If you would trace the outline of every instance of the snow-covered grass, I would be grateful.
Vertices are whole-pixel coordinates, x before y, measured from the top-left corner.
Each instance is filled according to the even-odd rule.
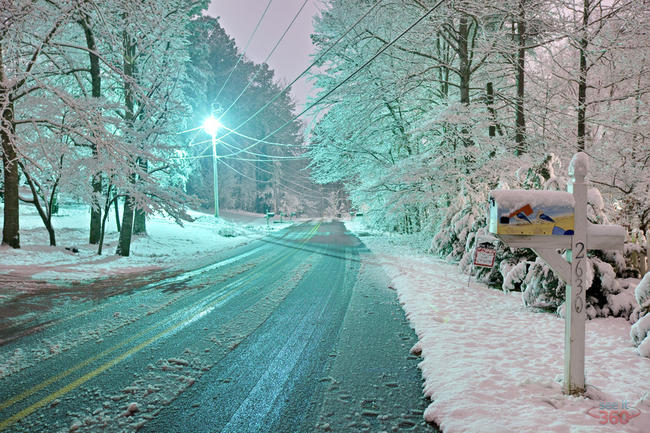
[[[18,278],[27,278],[59,282],[81,281],[127,273],[140,273],[157,269],[170,268],[210,256],[248,242],[266,232],[263,218],[254,214],[226,213],[232,221],[193,211],[189,213],[195,220],[180,226],[168,217],[152,216],[147,220],[147,235],[133,237],[130,257],[115,256],[118,234],[112,213],[107,224],[107,229],[102,256],[97,255],[97,246],[88,244],[90,212],[88,207],[83,205],[64,205],[53,219],[57,240],[57,247],[50,247],[47,233],[33,205],[21,205],[20,223],[21,249],[15,249],[5,246],[0,247],[0,279],[3,274]],[[0,226],[2,218],[0,204]],[[271,225],[272,230],[280,227]]]
[[[426,420],[436,422],[445,433],[534,432],[650,432],[650,360],[639,356],[630,338],[630,323],[620,318],[595,319],[586,323],[586,378],[589,398],[566,396],[562,393],[564,337],[564,320],[552,314],[531,312],[524,307],[519,293],[504,293],[472,281],[468,286],[468,277],[458,271],[457,267],[430,256],[422,255],[405,245],[397,245],[384,237],[364,236],[362,240],[377,257],[378,262],[387,273],[419,340],[413,351],[422,355],[420,366],[425,382],[423,392],[433,400],[425,413]],[[623,425],[619,420],[616,410],[620,410],[627,404],[629,413],[636,416]],[[353,221],[345,224],[353,232],[365,232],[361,223]]]

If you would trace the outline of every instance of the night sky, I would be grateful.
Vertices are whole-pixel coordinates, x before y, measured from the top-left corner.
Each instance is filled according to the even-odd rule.
[[[268,62],[270,66],[276,73],[276,78],[283,83],[287,83],[291,81],[297,76],[309,65],[311,60],[309,56],[312,50],[310,35],[312,31],[312,17],[319,12],[318,0],[309,0],[302,12]],[[207,12],[211,16],[219,16],[221,24],[229,35],[235,39],[239,48],[243,50],[267,4],[268,0],[213,0]],[[247,57],[260,64],[266,57],[301,6],[304,0],[274,0],[247,51]],[[302,79],[293,85],[293,93],[298,109],[302,107],[311,88],[306,80]]]

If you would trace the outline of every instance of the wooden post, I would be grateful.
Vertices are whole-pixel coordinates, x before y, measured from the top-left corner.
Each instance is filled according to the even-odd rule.
[[[568,191],[572,193],[575,201],[574,216],[574,232],[570,254],[571,270],[571,284],[566,286],[565,321],[565,347],[564,390],[565,394],[582,394],[585,389],[584,364],[585,356],[585,313],[587,284],[586,280],[587,270],[587,220],[586,216],[587,204],[587,188],[584,182],[588,166],[587,155],[581,152],[573,157],[568,171],[572,179],[568,186]]]

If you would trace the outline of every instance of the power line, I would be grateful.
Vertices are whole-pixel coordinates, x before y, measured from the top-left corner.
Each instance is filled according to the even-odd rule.
[[[301,144],[289,144],[283,143],[273,142],[262,140],[258,142],[262,143],[281,147],[292,147],[305,148],[305,146]],[[222,125],[222,128],[225,129],[231,133],[246,139],[253,141],[257,140],[256,138],[237,132],[236,130],[230,129]]]
[[[272,176],[274,176],[274,173],[262,167],[253,164],[253,162],[270,162],[268,161],[256,160],[252,160],[240,158],[232,158],[236,160],[244,162],[254,167],[255,170],[259,170]],[[284,178],[285,181],[290,183],[298,187],[306,190],[313,193],[318,193],[318,191],[286,178]],[[222,158],[219,159],[223,162]],[[277,181],[280,183],[282,181]]]
[[[243,161],[260,162],[285,161],[294,160],[304,160],[310,158],[306,156],[278,156],[249,152],[245,152],[255,156],[259,156],[265,158],[265,159],[256,158],[258,159],[236,157],[228,155],[219,155],[217,159],[226,158]],[[183,160],[189,160],[207,158],[212,158],[212,154],[202,154],[205,152],[212,146],[208,145],[200,151],[198,155],[183,157],[170,157],[170,159]],[[223,141],[219,140],[220,143],[225,145],[230,148],[235,149],[239,149],[235,146],[227,143]]]
[[[261,157],[268,158],[269,161],[274,160],[290,160],[307,159],[307,156],[280,156],[263,154],[250,151],[245,151],[245,153],[255,156]],[[239,150],[237,147],[222,140],[218,140],[223,144],[229,148]]]
[[[427,17],[446,0],[441,0],[414,22],[400,34],[381,48],[368,60],[343,80],[311,104],[298,114],[273,131],[251,145],[239,151],[227,156],[233,156],[245,151],[256,145],[263,140],[265,140],[281,130],[317,105],[337,90],[344,84],[366,67],[380,55]]]
[[[224,137],[233,133],[238,134],[236,132],[256,117],[283,94],[287,92],[291,87],[294,84],[308,72],[312,67],[321,62],[330,51],[351,31],[382,2],[379,0],[373,5],[353,24],[343,33],[322,53],[305,69],[278,93],[264,105],[260,108],[247,119],[232,130],[229,130],[229,134],[226,134]],[[260,142],[267,143],[264,139],[257,141]]]
[[[309,0],[304,0],[300,8],[284,31],[281,36],[265,59],[262,63],[266,63],[275,51],[286,35],[302,11]],[[248,82],[244,88],[236,98],[226,110],[220,115],[220,119],[224,117],[228,112],[232,108],[251,85],[259,73],[261,69],[259,68]]]
[[[214,99],[214,101],[217,101],[223,90],[230,79],[234,71],[244,56],[253,38],[260,26],[269,8],[273,1],[274,0],[269,0],[264,11],[263,12],[256,25],[248,40],[244,49],[238,59],[235,65],[231,70],[228,76],[222,85]]]
[[[292,180],[286,178],[283,180],[297,187],[301,188],[310,192],[311,193],[317,193],[319,192],[311,188],[305,186]],[[259,166],[255,165],[251,162],[250,162],[243,160],[245,162],[249,165],[253,166],[254,169],[263,172],[272,176],[274,176],[275,173],[274,173]],[[275,181],[278,183],[282,184],[282,180],[280,181]],[[273,182],[271,181],[263,181],[266,182]]]
[[[305,186],[301,184],[285,178],[286,181],[300,188],[310,191],[308,192],[317,193],[320,191],[317,191],[311,188]],[[272,176],[274,175],[274,173],[261,167],[254,165],[250,162],[243,160],[244,161],[251,165],[257,170],[259,170],[268,174]]]
[[[290,191],[301,196],[303,196],[314,199],[321,199],[323,196],[318,196],[294,190],[281,182],[282,181],[276,181],[270,180],[266,181],[255,179],[247,175],[236,169],[229,164],[222,160],[219,162],[221,162],[240,176],[247,179],[257,183],[269,184],[273,184],[281,186],[285,190]],[[316,193],[316,191],[310,190],[312,192]],[[301,187],[301,185],[295,184]]]
[[[306,150],[306,146],[301,144],[291,144],[274,142],[262,140],[259,140],[253,137],[247,136],[247,135],[234,132],[234,134],[247,140],[252,141],[256,141],[256,144],[259,143],[267,144],[280,147],[290,147],[295,148],[302,149]],[[211,139],[206,139],[199,141],[192,141],[188,144],[191,146],[194,146],[207,143],[211,143]],[[221,140],[229,135],[224,135],[220,140]]]
[[[229,164],[222,160],[221,159],[221,163],[222,163],[239,175],[245,178],[255,182],[258,183],[272,183],[272,181],[264,181],[253,178],[241,172],[233,167]]]
[[[241,172],[225,161],[223,157],[219,157],[218,161],[224,164],[241,176],[250,180],[260,183],[275,183],[282,186],[285,189],[300,195],[304,195],[313,198],[319,199],[321,198],[305,192],[296,191],[281,181],[264,181],[255,179]],[[272,162],[272,160],[253,159],[230,157],[227,159],[233,159],[237,161],[241,161],[254,166],[254,168],[273,176],[274,173],[261,167],[253,165],[253,162]],[[182,160],[193,160],[205,158],[212,158],[211,154],[206,155],[201,155],[181,157],[172,157],[169,159]],[[312,193],[316,194],[319,192],[289,179],[283,179],[287,182]],[[223,142],[221,143],[233,147],[233,146]]]
[[[220,138],[224,138],[232,134],[237,135],[255,142],[254,144],[262,143],[272,145],[284,147],[305,147],[300,145],[296,145],[274,142],[270,142],[263,139],[258,139],[243,134],[237,131],[256,117],[270,105],[286,92],[313,67],[322,61],[329,52],[380,4],[382,0],[379,0],[374,4],[349,27],[323,52],[306,68],[279,92],[265,104],[261,107],[246,120],[233,129],[221,126],[229,132]],[[200,127],[177,133],[180,134],[200,129]],[[201,144],[205,142],[211,142],[209,141],[191,143],[194,145]]]

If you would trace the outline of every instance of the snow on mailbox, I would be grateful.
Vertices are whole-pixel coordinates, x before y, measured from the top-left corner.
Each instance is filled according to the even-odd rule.
[[[574,235],[574,198],[572,193],[557,191],[504,190],[503,190],[491,191],[490,200],[489,231],[494,234],[509,235]]]

